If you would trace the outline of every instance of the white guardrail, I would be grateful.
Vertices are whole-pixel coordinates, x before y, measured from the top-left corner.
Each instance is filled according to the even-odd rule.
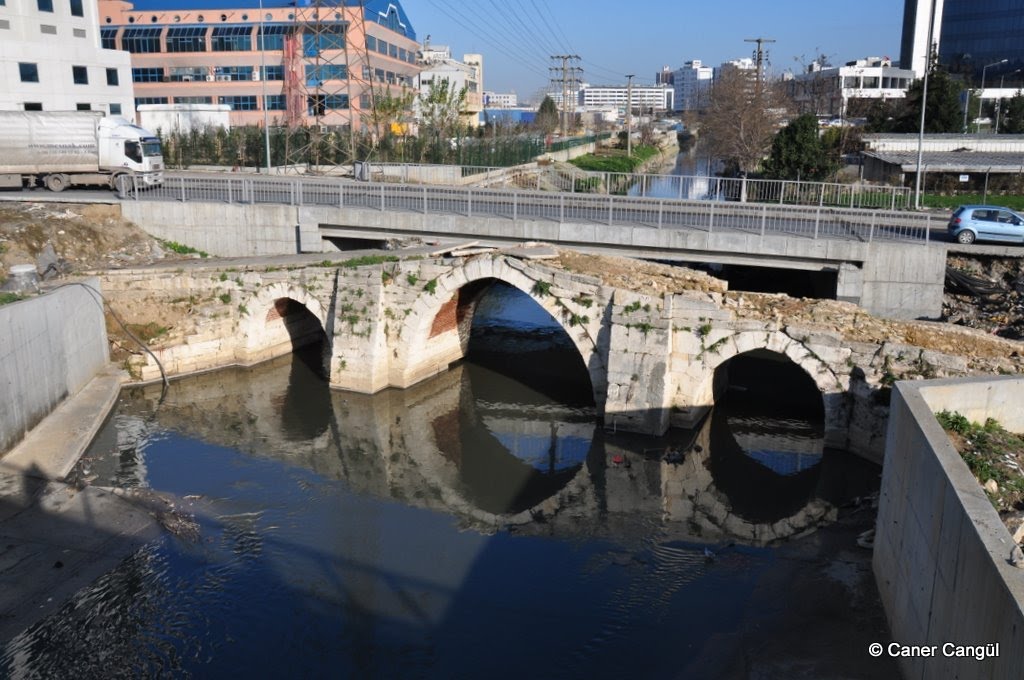
[[[928,243],[934,217],[905,211],[746,203],[724,200],[685,200],[645,197],[467,187],[444,187],[301,177],[262,177],[165,173],[163,186],[147,188],[126,175],[119,186],[119,197],[128,200],[336,206],[342,208],[501,218],[513,220],[544,220],[562,223],[588,223],[671,229],[768,234],[817,239],[838,239],[868,242],[880,240]]]

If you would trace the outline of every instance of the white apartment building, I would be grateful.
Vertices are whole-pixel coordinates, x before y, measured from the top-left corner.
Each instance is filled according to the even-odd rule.
[[[840,67],[821,68],[814,62],[808,72],[795,75],[787,84],[791,95],[802,111],[821,116],[842,117],[846,115],[848,104],[851,99],[896,99],[905,98],[907,90],[915,78],[914,70],[894,67],[889,58],[870,57],[850,62]]]
[[[673,75],[674,99],[674,111],[693,111],[705,109],[707,103],[707,94],[710,90],[714,72],[713,68],[702,64],[701,60],[686,61],[682,68],[676,70]]]
[[[101,48],[97,0],[0,0],[0,110],[44,110],[48,111],[91,110],[122,116],[133,120],[135,116],[130,53]]]
[[[426,44],[419,54],[417,60],[422,69],[416,79],[416,91],[423,95],[427,93],[434,80],[448,81],[450,90],[458,91],[465,87],[466,94],[462,113],[463,123],[475,128],[480,125],[480,114],[483,109],[483,91],[482,87],[483,57],[479,54],[465,54],[462,62],[452,59],[450,48],[446,46],[430,46]]]
[[[742,58],[723,63],[714,69],[713,80],[717,81],[725,74],[731,71],[756,71],[757,66],[753,59],[749,58]]]
[[[586,86],[580,90],[580,100],[583,110],[605,109],[609,107],[615,107],[625,111],[627,102],[631,102],[633,109],[639,111],[651,110],[661,112],[673,110],[673,87],[666,85],[656,86],[633,86],[631,94],[627,86]]]
[[[518,97],[516,93],[499,93],[487,91],[483,93],[484,105],[487,108],[514,108],[518,107]]]

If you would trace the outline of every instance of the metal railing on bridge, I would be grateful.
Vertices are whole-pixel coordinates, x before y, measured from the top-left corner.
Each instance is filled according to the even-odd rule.
[[[699,231],[710,233],[741,233],[817,239],[837,239],[869,242],[880,240],[928,243],[932,216],[900,211],[741,203],[721,200],[697,201],[635,196],[600,195],[469,187],[442,187],[349,181],[323,178],[250,177],[182,175],[166,173],[163,186],[146,188],[133,176],[122,177],[119,192],[122,199],[129,200],[332,206],[342,209],[360,209],[517,220],[529,220]]]
[[[640,174],[585,171],[562,165],[542,165],[535,163],[506,167],[432,165],[401,163],[366,163],[366,179],[399,183],[462,186],[477,183],[488,185],[573,193],[624,195],[685,200],[725,200],[742,202],[894,210],[907,210],[913,207],[913,193],[908,187],[781,180],[732,178],[689,175]]]

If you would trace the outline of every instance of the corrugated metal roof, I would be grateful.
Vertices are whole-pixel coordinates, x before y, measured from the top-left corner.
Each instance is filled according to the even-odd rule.
[[[927,172],[971,172],[1024,173],[1024,153],[977,152],[973,151],[927,152],[922,153],[922,162]],[[900,166],[904,172],[915,172],[917,168],[917,153],[906,151],[864,151],[863,156],[876,158],[883,162]]]

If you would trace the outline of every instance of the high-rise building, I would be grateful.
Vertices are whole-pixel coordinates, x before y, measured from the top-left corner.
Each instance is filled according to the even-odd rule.
[[[990,84],[999,79],[1019,85],[1024,79],[1024,52],[1024,0],[906,0],[900,58],[901,68],[911,68],[919,78],[923,75],[928,52],[927,45],[928,15],[934,12],[933,36],[932,43],[936,46],[939,63],[954,73],[960,73],[977,82],[984,72]]]
[[[101,49],[97,0],[0,0],[0,110],[96,110],[115,115],[134,116],[130,60],[127,52]]]
[[[398,0],[333,0],[329,2],[281,0],[99,0],[99,23],[103,47],[130,51],[136,104],[218,104],[231,106],[230,124],[262,124],[265,111],[272,124],[312,124],[361,127],[377,96],[413,87],[419,45],[412,26]]]
[[[675,71],[673,77],[675,111],[693,111],[705,109],[707,103],[707,97],[713,77],[713,67],[703,66],[700,60],[686,61],[682,68]]]

